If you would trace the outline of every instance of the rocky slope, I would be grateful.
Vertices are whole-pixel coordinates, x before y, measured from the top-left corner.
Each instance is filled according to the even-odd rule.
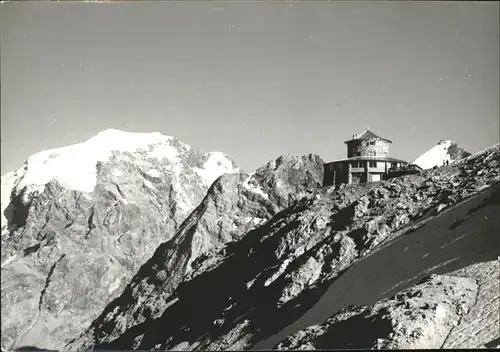
[[[394,340],[389,327],[383,321],[384,330],[362,340],[363,346],[436,346],[441,343],[482,346],[494,335],[489,327],[490,322],[479,323],[482,332],[489,331],[468,342],[444,336],[452,329],[465,328],[464,322],[482,314],[488,305],[482,301],[498,299],[489,294],[479,295],[486,281],[471,282],[472,274],[451,273],[423,283],[410,292],[422,292],[422,300],[411,301],[401,309],[389,310],[401,300],[395,294],[414,285],[430,274],[441,274],[464,268],[464,272],[474,272],[470,265],[494,260],[500,253],[498,212],[499,208],[500,149],[497,145],[482,152],[437,169],[384,182],[327,188],[308,194],[263,224],[218,250],[199,257],[191,263],[188,273],[172,293],[162,293],[164,270],[168,265],[158,249],[156,265],[152,260],[144,265],[120,298],[109,306],[87,333],[70,345],[71,349],[95,346],[112,349],[156,349],[167,350],[269,348],[280,346],[308,346],[317,343],[313,335],[310,342],[293,334],[334,317],[318,328],[317,337],[330,330],[352,332],[351,322],[380,320],[388,314],[397,322],[406,309],[418,314],[417,308],[422,301],[429,301],[429,315],[439,316],[433,322],[424,317],[415,323],[424,333],[424,337],[416,333]],[[148,312],[142,312],[140,298],[134,297],[134,288],[147,292]],[[441,319],[443,315],[454,318],[458,325],[452,328]],[[196,216],[183,224],[186,228],[200,224]],[[135,320],[131,324],[122,319],[128,309]],[[350,334],[338,343],[342,346],[353,342]],[[446,288],[427,291],[428,286],[438,286],[439,279]],[[334,315],[350,305],[367,306],[345,310],[339,315]],[[439,324],[436,331],[426,329],[430,324]],[[483,269],[484,277],[489,277],[493,269]],[[338,347],[336,340],[330,340],[330,347]],[[453,311],[460,306],[466,307],[461,311]],[[484,297],[474,303],[471,298]],[[194,211],[203,213],[203,207]]]
[[[498,334],[499,315],[498,288],[499,260],[480,263],[443,275],[434,274],[426,278],[420,283],[398,293],[390,298],[382,300],[371,306],[350,307],[342,310],[322,324],[309,327],[289,337],[278,345],[276,349],[309,349],[325,349],[333,347],[341,349],[452,349],[456,348],[465,349],[498,347]]]
[[[60,349],[71,337],[81,333],[105,306],[120,293],[140,266],[150,257],[158,246],[172,237],[189,214],[201,201],[212,182],[222,174],[240,172],[234,163],[221,153],[202,154],[174,138],[158,134],[137,134],[108,129],[82,144],[36,153],[26,161],[23,167],[2,177],[2,240],[1,245],[2,347],[13,348],[30,345],[55,349]]]
[[[447,162],[451,163],[457,160],[470,156],[471,154],[467,152],[458,146],[456,142],[449,140],[442,140],[433,147],[418,157],[413,161],[409,164],[414,164],[419,166],[423,169],[429,169],[435,166],[439,167],[443,165]]]
[[[190,272],[192,264],[196,259],[202,260],[214,254],[226,243],[240,240],[244,234],[258,225],[264,223],[293,202],[297,198],[311,193],[322,180],[323,170],[323,162],[318,156],[308,155],[300,157],[290,155],[281,157],[265,165],[251,175],[242,174],[224,175],[214,183],[201,203],[182,225],[176,235],[169,241],[161,245],[150,260],[144,264],[121,295],[109,305],[86,333],[67,348],[71,349],[87,341],[116,338],[130,328],[163,313],[167,307],[167,299],[182,280],[185,274]]]

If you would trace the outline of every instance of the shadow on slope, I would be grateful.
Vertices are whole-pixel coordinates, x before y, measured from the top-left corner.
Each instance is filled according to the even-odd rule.
[[[260,281],[267,277],[257,278],[255,283],[249,290],[246,284],[275,263],[274,251],[282,235],[298,226],[298,222],[292,221],[279,230],[276,235],[261,243],[262,237],[271,232],[268,224],[249,232],[241,241],[226,245],[223,263],[215,268],[180,284],[174,295],[170,297],[171,305],[160,318],[148,320],[129,329],[117,339],[106,345],[99,345],[103,348],[122,349],[129,349],[133,346],[139,349],[147,349],[165,341],[165,331],[170,336],[175,336],[175,341],[193,341],[205,337],[215,338],[220,335],[221,329],[231,328],[231,323],[252,314],[253,307],[258,306],[260,310],[264,304],[267,308],[268,313],[277,310],[275,303],[279,297],[281,291],[271,292]],[[276,221],[287,216],[292,212],[299,212],[308,206],[298,203],[275,216]],[[237,307],[221,317],[221,312],[230,305],[237,302]],[[222,318],[227,324],[213,324],[218,318]],[[134,341],[141,340],[139,345]],[[261,253],[268,253],[267,257]]]
[[[35,346],[24,346],[17,348],[16,351],[48,351],[46,352],[54,351],[58,351],[56,350],[51,350],[47,349],[39,348]]]
[[[486,344],[485,345],[486,348],[499,348],[500,344],[500,337],[498,338],[497,338],[491,341]]]
[[[251,327],[246,328],[250,335],[255,334],[269,336],[276,333],[290,322],[296,319],[315,303],[328,287],[329,283],[318,285],[317,290],[308,290],[302,294],[299,305],[293,300],[281,306],[277,305],[283,290],[282,276],[270,285],[264,284],[282,263],[277,258],[276,250],[280,247],[280,243],[287,234],[307,226],[296,217],[308,209],[314,201],[313,196],[297,202],[292,206],[277,214],[272,221],[250,232],[238,242],[228,244],[220,254],[221,258],[207,269],[202,270],[202,274],[182,283],[166,304],[168,308],[160,318],[150,317],[144,322],[127,329],[121,336],[107,344],[101,344],[99,347],[117,349],[148,349],[164,343],[171,347],[186,341],[195,342],[212,341],[227,334],[238,324],[247,319],[251,322]],[[346,193],[344,202],[349,203],[376,185],[364,187],[350,187],[356,189]],[[341,221],[345,216],[342,212],[337,221]],[[314,248],[309,251],[314,252],[318,248]],[[316,247],[324,243],[318,243]]]
[[[4,209],[4,215],[7,221],[7,227],[8,231],[13,231],[17,229],[26,225],[27,220],[29,213],[29,209],[31,205],[31,201],[27,204],[23,203],[23,198],[26,191],[26,186],[17,196],[13,190],[12,192],[9,205]]]
[[[272,218],[280,210],[294,202],[296,197],[301,197],[316,192],[315,188],[322,176],[323,162],[318,156],[308,155],[303,157],[291,156],[281,157],[259,169],[254,174],[224,175],[213,183],[202,202],[184,222],[177,233],[168,243],[160,245],[153,256],[142,266],[121,295],[107,306],[104,311],[92,324],[85,334],[70,343],[77,346],[94,342],[106,343],[116,338],[129,328],[146,320],[158,318],[168,306],[166,302],[171,293],[184,278],[184,274],[191,272],[191,266],[198,257],[198,262],[211,256],[227,243],[239,239],[253,228]]]
[[[315,349],[328,349],[333,347],[331,341],[335,341],[335,349],[371,349],[373,341],[379,337],[388,335],[392,331],[391,318],[383,317],[383,313],[370,319],[366,319],[370,312],[365,312],[360,315],[355,315],[347,320],[341,321],[335,325],[335,329],[330,330],[316,340],[315,345]]]
[[[495,260],[500,253],[500,219],[498,215],[500,208],[500,181],[465,201],[450,208],[428,222],[424,226],[413,230],[411,234],[400,236],[378,250],[360,260],[350,268],[329,287],[327,291],[316,304],[299,319],[272,337],[256,344],[252,349],[269,349],[288,336],[309,326],[321,323],[340,310],[350,305],[371,305],[417,283],[424,277],[433,274],[442,274],[468,266],[475,263]],[[455,220],[468,217],[460,226],[451,227]],[[331,339],[328,347],[344,348]]]

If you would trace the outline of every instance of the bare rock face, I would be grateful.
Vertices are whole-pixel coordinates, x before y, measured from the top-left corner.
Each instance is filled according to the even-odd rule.
[[[302,157],[286,156],[267,164],[251,175],[242,174],[224,175],[214,183],[201,203],[183,223],[177,233],[171,240],[160,245],[151,259],[144,264],[120,297],[114,300],[94,322],[88,331],[66,348],[72,350],[81,344],[91,346],[96,341],[111,341],[135,326],[145,323],[162,315],[170,305],[169,297],[186,276],[198,275],[200,269],[193,271],[192,267],[198,263],[212,264],[210,259],[216,259],[219,250],[225,250],[223,245],[240,240],[247,232],[269,220],[283,208],[291,204],[295,196],[312,193],[322,178],[323,161],[317,156],[307,155]],[[215,324],[222,324],[220,320]]]
[[[221,153],[202,154],[177,140],[157,134],[139,134],[139,143],[136,135],[118,131],[108,131],[82,144],[36,154],[27,161],[24,167],[2,179],[2,247],[1,251],[2,333],[1,346],[12,349],[30,345],[40,348],[60,349],[73,337],[81,333],[112,299],[119,295],[132,276],[160,244],[170,239],[193,209],[200,203],[213,180],[226,172],[240,172],[233,162]],[[108,138],[122,136],[125,147],[133,146],[136,150],[120,147],[120,141]],[[11,198],[3,197],[7,192]]]
[[[215,350],[276,347],[279,343],[292,344],[286,338],[311,326],[315,326],[334,316],[333,320],[309,335],[320,335],[331,326],[337,333],[353,322],[367,323],[372,318],[384,329],[380,336],[365,338],[366,345],[374,348],[424,346],[437,346],[451,341],[446,335],[477,305],[473,302],[482,286],[468,277],[452,274],[436,277],[409,291],[404,291],[431,274],[441,274],[494,258],[499,254],[498,232],[500,224],[497,218],[500,174],[500,149],[498,145],[485,151],[458,161],[447,167],[377,183],[326,188],[307,194],[248,233],[236,235],[220,249],[216,246],[191,262],[185,276],[171,292],[162,293],[165,282],[161,272],[169,267],[164,249],[158,249],[153,258],[142,267],[119,299],[111,304],[83,336],[70,345],[70,349],[97,347],[106,349]],[[205,227],[202,214],[210,205],[210,193],[184,224],[176,236],[192,236]],[[358,306],[335,317],[336,313],[350,305]],[[489,334],[474,343],[485,344]],[[142,309],[143,299],[147,300],[146,306],[155,308]],[[294,338],[297,346],[302,346],[301,338]],[[481,237],[469,240],[474,232]],[[342,343],[349,344],[351,340],[346,336]],[[259,187],[265,195],[264,186],[259,182]],[[119,318],[132,315],[132,320]],[[395,294],[403,290],[403,297]],[[412,316],[416,322],[409,325]],[[331,348],[339,347],[332,342]]]
[[[451,275],[472,279],[477,283],[478,287],[475,303],[464,317],[460,319],[450,332],[446,341],[443,343],[442,348],[449,349],[470,349],[483,347],[486,348],[500,348],[500,334],[499,330],[500,318],[500,302],[499,298],[500,276],[500,258],[499,260],[475,264],[453,272]]]

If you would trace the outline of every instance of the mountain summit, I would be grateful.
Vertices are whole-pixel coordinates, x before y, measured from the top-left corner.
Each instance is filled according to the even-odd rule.
[[[201,153],[176,139],[157,133],[133,133],[110,129],[100,133],[85,142],[65,147],[40,152],[30,157],[22,167],[2,177],[2,238],[1,242],[2,292],[2,347],[14,348],[31,345],[61,348],[61,337],[75,335],[88,325],[98,312],[122,290],[136,271],[153,253],[158,246],[172,237],[186,218],[202,200],[213,181],[223,174],[241,171],[230,158],[219,152]]]
[[[458,146],[454,141],[450,140],[442,140],[433,147],[418,157],[409,164],[417,165],[423,169],[429,169],[435,166],[441,166],[447,161],[451,163],[459,159],[472,155]]]
[[[97,183],[98,166],[112,159],[118,162],[131,158],[153,166],[144,172],[153,178],[161,176],[162,172],[179,177],[185,165],[191,167],[197,180],[207,188],[222,174],[238,172],[238,166],[224,154],[218,152],[205,154],[200,153],[173,137],[166,136],[159,133],[138,133],[126,132],[115,129],[109,129],[99,133],[85,142],[64,147],[42,151],[31,156],[21,168],[2,176],[1,188],[2,234],[10,221],[4,217],[4,211],[11,202],[12,197],[17,197],[22,194],[24,203],[28,203],[34,194],[41,194],[46,186],[50,181],[55,180],[66,189],[89,193],[93,192]],[[160,164],[163,170],[154,169],[153,164]],[[189,208],[186,198],[183,204],[185,211]],[[119,178],[120,171],[115,170],[114,175]]]

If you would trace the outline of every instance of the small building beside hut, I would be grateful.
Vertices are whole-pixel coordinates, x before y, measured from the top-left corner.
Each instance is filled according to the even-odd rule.
[[[352,139],[344,142],[347,146],[347,158],[324,164],[324,174],[323,185],[326,186],[346,183],[344,184],[375,182],[390,178],[390,173],[396,170],[405,169],[408,163],[406,161],[395,158],[389,156],[390,145],[392,141],[378,136],[368,129],[364,133],[353,135]]]

